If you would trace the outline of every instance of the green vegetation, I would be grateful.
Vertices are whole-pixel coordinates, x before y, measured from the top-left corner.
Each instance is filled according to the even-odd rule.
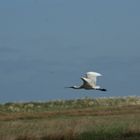
[[[60,100],[45,102],[39,102],[17,103],[6,103],[0,105],[0,140],[140,140],[140,97],[132,97],[102,98],[98,98],[94,99],[86,97],[82,99],[66,100]]]

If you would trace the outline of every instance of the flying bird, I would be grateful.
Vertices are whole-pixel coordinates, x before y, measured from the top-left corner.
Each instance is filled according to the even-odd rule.
[[[81,79],[83,82],[84,83],[80,86],[72,86],[67,88],[79,89],[83,89],[90,90],[90,89],[94,90],[107,91],[106,89],[102,88],[101,87],[96,85],[98,75],[99,76],[103,76],[99,73],[95,72],[87,72],[85,76],[86,77],[81,77]]]

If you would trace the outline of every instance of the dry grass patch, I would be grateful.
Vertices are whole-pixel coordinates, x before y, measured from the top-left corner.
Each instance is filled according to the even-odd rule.
[[[116,99],[108,98],[102,99],[91,99],[87,98],[82,100],[58,101],[47,103],[11,103],[0,105],[0,140],[93,140],[91,139],[98,140],[140,140],[140,106],[138,102],[140,98],[126,98],[120,99],[122,98]]]

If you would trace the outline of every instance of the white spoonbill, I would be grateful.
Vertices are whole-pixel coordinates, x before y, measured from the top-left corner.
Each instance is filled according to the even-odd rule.
[[[81,78],[83,82],[84,83],[80,86],[72,86],[68,88],[79,89],[85,89],[89,90],[90,89],[103,91],[107,91],[107,90],[103,88],[99,88],[101,87],[96,85],[97,77],[99,76],[103,76],[99,73],[95,72],[87,72],[85,76],[86,77],[81,77]]]

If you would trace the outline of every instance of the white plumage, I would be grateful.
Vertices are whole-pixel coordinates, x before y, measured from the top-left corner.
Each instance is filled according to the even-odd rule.
[[[99,76],[103,76],[99,73],[95,72],[87,72],[85,76],[86,77],[81,77],[81,78],[83,82],[84,83],[80,86],[73,86],[68,88],[79,89],[91,89],[105,91],[107,90],[103,88],[99,88],[101,87],[96,85],[98,75]]]

